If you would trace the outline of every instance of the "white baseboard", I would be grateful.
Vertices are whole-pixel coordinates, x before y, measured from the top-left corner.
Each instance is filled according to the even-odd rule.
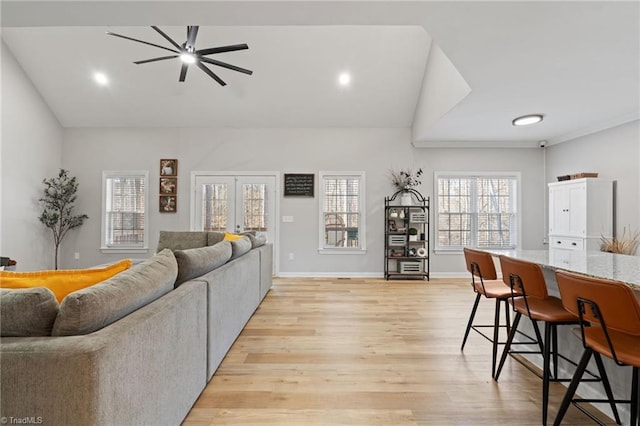
[[[278,277],[285,278],[384,278],[384,274],[380,272],[282,272],[278,273]],[[452,272],[430,272],[430,278],[450,278],[455,279],[466,278],[470,277],[468,273]]]

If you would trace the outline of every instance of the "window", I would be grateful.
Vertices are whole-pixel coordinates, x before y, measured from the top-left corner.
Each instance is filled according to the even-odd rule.
[[[101,245],[102,251],[139,252],[148,250],[148,230],[146,225],[147,213],[147,193],[148,171],[104,171],[103,176],[103,189],[102,232]]]
[[[364,172],[320,172],[320,194],[321,198],[320,209],[320,252],[342,252],[351,253],[362,252],[366,249],[364,234],[365,226],[364,213],[364,176]]]
[[[466,174],[460,173],[436,173],[435,177],[437,198],[436,218],[436,250],[458,250],[466,246],[480,248],[511,249],[517,246],[519,216],[517,210],[518,202],[517,198],[519,174],[481,173]]]

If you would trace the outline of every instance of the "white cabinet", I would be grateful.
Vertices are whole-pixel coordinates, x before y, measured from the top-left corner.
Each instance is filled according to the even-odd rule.
[[[613,213],[613,185],[611,180],[592,178],[580,179],[549,183],[549,243],[550,247],[575,250],[599,250],[601,236],[610,237],[612,233]]]

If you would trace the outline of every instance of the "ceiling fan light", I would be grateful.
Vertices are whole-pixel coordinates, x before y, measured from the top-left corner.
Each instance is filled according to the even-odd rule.
[[[184,53],[180,54],[180,59],[183,63],[190,64],[194,64],[196,61],[196,57],[193,55],[189,53]]]
[[[515,118],[512,122],[513,127],[514,126],[525,126],[540,123],[543,119],[543,115],[541,114],[528,114],[530,115],[526,115]]]

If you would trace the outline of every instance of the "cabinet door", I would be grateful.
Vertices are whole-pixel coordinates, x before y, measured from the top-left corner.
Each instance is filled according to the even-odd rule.
[[[570,217],[569,213],[570,207],[570,201],[567,187],[555,187],[550,189],[549,194],[549,234],[557,235],[568,234],[570,227]]]
[[[587,203],[586,184],[578,184],[568,186],[569,210],[569,223],[568,234],[578,236],[586,236],[586,221],[587,213],[586,209]]]

